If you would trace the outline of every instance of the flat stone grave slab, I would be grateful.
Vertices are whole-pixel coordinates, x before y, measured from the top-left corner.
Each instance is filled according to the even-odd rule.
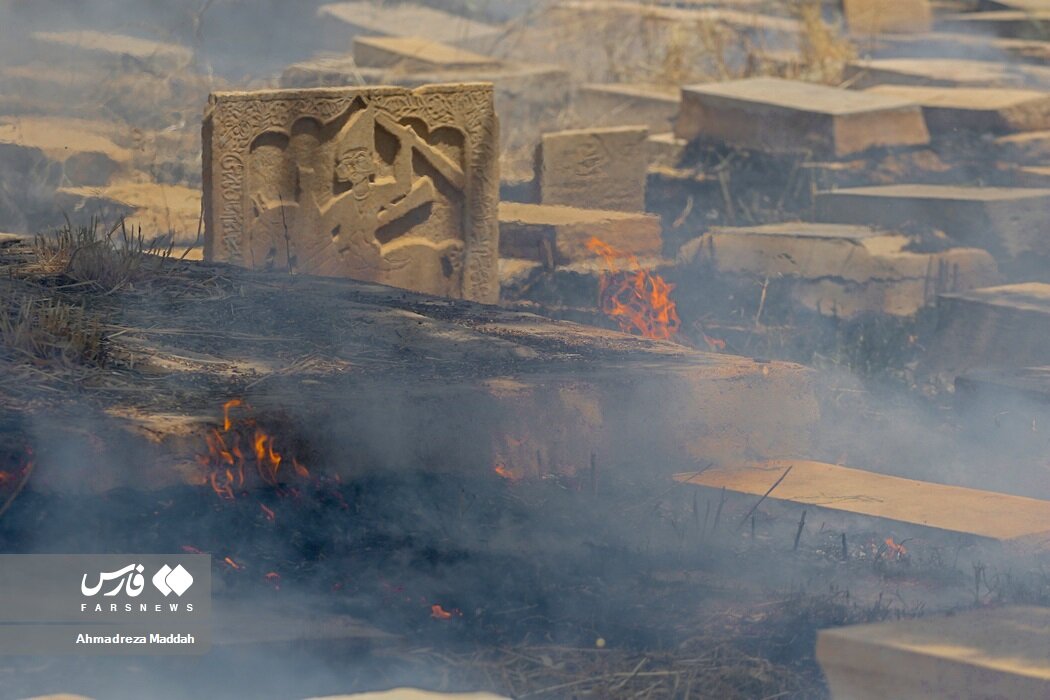
[[[148,182],[127,182],[98,187],[63,187],[56,191],[56,202],[66,211],[79,217],[93,216],[104,222],[114,223],[123,218],[129,232],[141,232],[146,241],[159,237],[169,237],[177,244],[187,244],[196,242],[201,233],[201,190],[180,185],[167,185]]]
[[[754,78],[742,80],[686,86],[682,90],[682,107],[674,130],[678,137],[691,140],[699,137],[723,141],[736,146],[770,152],[795,152],[808,150],[820,157],[839,157],[877,147],[922,145],[928,143],[929,136],[918,105],[897,98],[774,78]]]
[[[841,4],[846,25],[850,33],[860,35],[876,35],[890,31],[918,33],[929,31],[932,23],[932,11],[928,0],[843,0]]]
[[[645,126],[624,126],[620,127],[602,127],[554,132],[543,134],[536,152],[536,179],[539,188],[540,202],[544,204],[634,212],[644,212],[646,201],[646,181],[649,156],[647,143],[648,131]]]
[[[1050,255],[1050,237],[1047,233],[1047,224],[1050,220],[1050,189],[970,187],[945,185],[901,184],[851,188],[818,192],[815,199],[816,218],[823,222],[867,225],[896,230],[913,225],[929,226],[942,231],[959,243],[987,249],[997,256],[1017,257],[1027,254]]]
[[[1022,166],[1014,168],[1012,172],[1016,180],[1017,185],[1025,187],[1035,187],[1050,188],[1050,165],[1044,165],[1040,166]]]
[[[820,630],[817,637],[816,655],[828,681],[831,694],[835,699],[864,700],[919,698],[926,700],[989,700],[1001,698],[1033,700],[1050,696],[1050,610],[1034,607],[992,607],[936,616]]]
[[[1032,90],[895,85],[880,85],[869,88],[867,92],[909,100],[922,106],[927,126],[933,134],[947,134],[963,129],[981,132],[1002,132],[1035,131],[1050,128],[1050,93]]]
[[[979,0],[977,7],[978,10],[983,12],[1001,10],[1018,10],[1031,11],[1050,10],[1050,4],[1045,0]]]
[[[279,269],[359,279],[445,296],[491,302],[498,300],[498,145],[492,86],[485,84],[431,85],[413,90],[391,87],[217,93],[211,96],[204,125],[205,258],[260,269]]]
[[[868,40],[872,58],[910,58],[917,59],[928,58],[932,55],[942,58],[952,58],[991,61],[1000,61],[1007,57],[1036,64],[1045,64],[1050,58],[1050,41],[1034,39],[1018,39],[969,34],[961,32],[934,31],[919,34],[885,33]]]
[[[739,283],[750,281],[757,294],[765,279],[791,283],[786,291],[797,306],[826,315],[847,318],[868,312],[906,317],[935,302],[939,292],[960,291],[997,282],[998,268],[987,251],[960,247],[933,253],[910,252],[911,239],[903,234],[863,226],[798,222],[745,227],[717,227],[681,248],[678,274],[707,278],[711,274]]]
[[[750,11],[746,8],[718,7],[702,7],[698,8],[659,6],[653,4],[620,0],[562,0],[555,5],[557,12],[574,14],[592,19],[600,13],[610,16],[630,19],[641,18],[649,22],[666,25],[701,26],[705,24],[714,25],[722,24],[735,30],[766,39],[774,46],[795,43],[801,31],[801,24],[797,20]]]
[[[846,67],[845,78],[856,88],[865,88],[880,84],[918,85],[954,87],[1029,87],[1040,89],[1050,87],[1050,67],[1042,65],[1017,64],[1013,65],[1001,62],[964,59],[930,58],[885,58],[852,61]]]
[[[489,69],[498,67],[501,63],[496,59],[425,38],[412,36],[390,36],[386,37],[355,37],[353,47],[353,57],[358,66],[376,68],[394,68],[407,72],[443,70],[478,69]]]
[[[728,466],[718,466],[695,473],[675,474],[676,482],[761,497],[786,473],[783,479],[767,497],[772,500],[817,507],[999,541],[1050,542],[1050,502],[1030,498],[914,480],[819,462],[800,460],[775,460]]]
[[[1041,10],[1005,10],[981,12],[967,12],[938,17],[937,26],[950,30],[966,31],[983,34],[990,34],[1002,37],[1045,39],[1050,33],[1050,8],[1045,7]]]
[[[664,132],[670,129],[678,112],[681,99],[679,91],[662,86],[618,83],[598,84],[583,84],[578,90],[572,104],[576,116],[590,126],[646,124],[652,132]]]
[[[518,258],[543,263],[549,268],[597,258],[596,254],[587,248],[587,242],[594,237],[620,250],[640,257],[659,256],[662,244],[660,218],[651,214],[577,208],[573,207],[500,202],[500,257]]]
[[[492,50],[504,32],[501,28],[423,5],[409,3],[393,4],[366,2],[340,2],[320,6],[317,12],[322,21],[341,25],[348,36],[365,35],[399,37],[425,35],[429,40],[480,51]]]
[[[957,375],[976,368],[1007,368],[1030,367],[1050,364],[1050,348],[1046,342],[1050,328],[1050,284],[1030,282],[977,289],[959,293],[942,295],[939,299],[937,333],[931,345],[927,360],[932,369]]]
[[[184,69],[193,62],[193,53],[190,48],[175,44],[114,33],[85,30],[50,32],[34,32],[31,37],[41,45],[42,56],[44,51],[51,62],[76,62],[87,61],[101,64],[107,67],[124,68],[128,59],[137,62],[142,66],[150,66],[169,71]]]
[[[1003,160],[1037,165],[1050,162],[1050,130],[1045,131],[1025,132],[1001,136],[995,139],[995,145],[999,150],[1000,156]]]

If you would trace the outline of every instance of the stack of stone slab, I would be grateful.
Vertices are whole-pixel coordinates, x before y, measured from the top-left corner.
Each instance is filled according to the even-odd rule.
[[[973,88],[897,85],[878,85],[868,89],[867,92],[911,101],[921,106],[927,126],[932,134],[952,134],[962,130],[984,133],[1025,132],[1050,129],[1050,93],[1030,89]]]
[[[1050,329],[1050,283],[1027,282],[1002,286],[981,288],[962,293],[941,295],[938,305],[938,333],[928,354],[931,371],[949,374],[953,377],[978,368],[1023,368],[1050,364],[1050,347],[1046,342]]]
[[[698,282],[719,285],[732,291],[738,303],[749,303],[751,315],[758,309],[763,288],[773,279],[776,288],[798,308],[837,318],[852,318],[866,313],[908,317],[934,303],[939,293],[967,290],[997,282],[997,264],[986,251],[970,248],[950,248],[936,252],[916,252],[908,248],[914,241],[905,235],[863,226],[798,222],[747,227],[716,227],[681,248],[676,273],[680,289],[687,290]]]
[[[1047,234],[1047,225],[1050,220],[1050,190],[1033,188],[972,187],[918,184],[848,188],[821,192],[816,195],[815,208],[818,220],[824,222],[879,226],[889,229],[899,229],[917,225],[942,231],[958,244],[979,247],[991,251],[1000,260],[1020,260],[1034,256],[1044,259],[1050,255],[1050,238]]]
[[[364,36],[354,39],[353,55],[324,56],[290,66],[283,72],[280,82],[283,88],[335,87],[349,85],[392,85],[408,87],[445,83],[490,82],[494,84],[497,110],[503,123],[504,142],[534,141],[544,124],[553,124],[569,102],[570,84],[566,70],[554,66],[504,61],[431,39],[412,36]]]
[[[895,97],[833,88],[808,83],[772,78],[755,78],[742,80],[689,86],[682,89],[682,103],[675,127],[676,137],[689,140],[701,138],[749,149],[777,153],[808,151],[819,158],[836,158],[878,147],[925,145],[929,142],[929,135],[920,109],[915,103]]]
[[[648,131],[643,125],[570,130],[543,134],[535,158],[534,203],[503,203],[500,208],[500,249],[504,262],[504,299],[522,298],[517,290],[530,289],[532,276],[568,269],[574,280],[580,276],[592,278],[586,288],[597,287],[597,277],[606,267],[605,262],[586,244],[594,237],[626,254],[658,264],[662,246],[660,217],[645,213],[648,157]],[[588,295],[585,301],[592,304],[596,297]]]

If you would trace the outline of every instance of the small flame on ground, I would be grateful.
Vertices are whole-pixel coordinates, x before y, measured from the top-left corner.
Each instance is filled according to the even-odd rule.
[[[260,503],[260,507],[264,514],[267,519],[272,522],[275,521],[275,512],[264,504]]]
[[[501,463],[499,463],[494,467],[493,471],[502,478],[511,481],[520,481],[522,477],[516,474]]]
[[[602,312],[617,322],[623,332],[638,334],[646,338],[672,340],[679,331],[681,323],[676,306],[670,295],[674,288],[661,277],[644,269],[634,255],[615,248],[593,236],[586,244],[587,248],[601,257],[610,270],[602,273],[599,282],[599,307]]]
[[[456,616],[462,616],[462,613],[458,610],[454,609],[451,611],[446,611],[440,604],[433,604],[431,607],[431,616],[433,619],[444,620],[449,620]]]
[[[242,399],[233,399],[223,404],[223,420],[221,429],[213,428],[205,436],[207,454],[198,456],[198,461],[207,472],[207,481],[216,494],[226,500],[234,500],[238,491],[245,488],[249,470],[254,470],[265,484],[277,486],[284,457],[277,449],[274,437],[268,433],[250,417],[238,418],[234,416],[234,409],[251,409]],[[309,478],[310,473],[294,456],[291,460],[293,473],[300,478]]]
[[[224,563],[232,569],[235,570],[243,570],[243,565],[239,564],[229,556],[224,557]]]
[[[896,543],[892,537],[889,537],[884,541],[888,552],[897,559],[901,559],[907,555],[907,549],[901,544]]]
[[[204,554],[204,552],[198,548],[191,545],[182,545],[181,547],[182,551],[192,554]]]

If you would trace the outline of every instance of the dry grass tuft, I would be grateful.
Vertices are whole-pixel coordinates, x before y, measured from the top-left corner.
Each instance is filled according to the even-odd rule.
[[[36,364],[56,362],[64,366],[80,365],[103,366],[106,358],[106,339],[99,320],[86,313],[84,308],[54,299],[45,298],[23,297],[0,307],[0,353],[14,359],[28,360]]]
[[[97,220],[92,220],[89,225],[76,227],[69,223],[63,228],[53,233],[36,236],[34,250],[40,271],[63,274],[76,282],[106,293],[111,293],[132,285],[146,276],[157,272],[164,260],[171,257],[173,250],[171,243],[165,249],[145,240],[140,229],[134,232],[129,231],[122,220],[115,226],[104,231]]]
[[[802,27],[800,42],[801,63],[799,78],[829,84],[837,84],[842,82],[847,63],[856,57],[855,47],[844,34],[841,27],[831,26],[823,20],[820,0],[806,0],[798,6],[798,14]]]

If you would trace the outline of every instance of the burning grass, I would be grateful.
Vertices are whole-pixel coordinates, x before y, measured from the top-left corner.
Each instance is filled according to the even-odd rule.
[[[623,332],[637,334],[650,339],[673,340],[679,331],[681,324],[676,305],[671,296],[674,286],[669,284],[660,276],[644,268],[634,255],[617,249],[593,237],[586,244],[588,249],[600,257],[608,269],[602,273],[599,283],[598,307],[607,316],[615,321]]]

